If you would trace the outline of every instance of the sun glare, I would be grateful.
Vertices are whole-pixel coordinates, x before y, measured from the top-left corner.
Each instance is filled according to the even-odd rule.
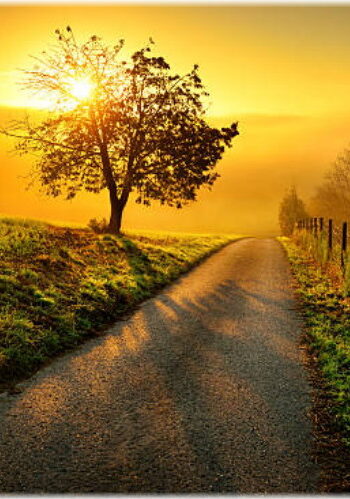
[[[87,99],[90,95],[92,91],[92,86],[91,82],[87,79],[72,79],[69,83],[69,92],[72,96],[78,100],[83,100]]]
[[[94,85],[88,77],[75,78],[71,77],[60,84],[61,86],[60,95],[50,95],[50,91],[40,93],[40,96],[35,95],[19,97],[16,95],[13,99],[5,101],[0,100],[0,105],[16,107],[23,107],[44,110],[58,110],[63,112],[73,110],[82,102],[90,98],[94,89]],[[65,97],[64,102],[62,102],[62,97]]]
[[[62,94],[65,98],[65,101],[58,104],[54,99],[50,99],[50,96],[41,99],[39,103],[34,103],[35,107],[43,109],[58,109],[61,111],[70,111],[77,107],[79,103],[85,101],[90,98],[93,90],[93,86],[91,82],[87,77],[83,78],[72,78],[74,77],[64,80],[61,87]]]

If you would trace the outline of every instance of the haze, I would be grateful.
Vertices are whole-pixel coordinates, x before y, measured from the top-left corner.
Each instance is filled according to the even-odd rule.
[[[126,209],[124,228],[155,229],[201,232],[232,232],[256,234],[278,234],[277,218],[279,202],[289,184],[295,184],[300,194],[306,201],[334,158],[349,144],[349,122],[350,30],[350,11],[348,7],[310,7],[186,6],[40,6],[1,6],[0,11],[3,29],[0,33],[1,52],[0,59],[0,124],[24,112],[23,108],[39,104],[27,97],[17,84],[19,78],[17,68],[30,68],[33,63],[29,55],[37,55],[54,42],[53,30],[70,25],[81,42],[96,33],[111,45],[121,38],[126,40],[125,55],[143,46],[150,36],[156,41],[155,53],[164,56],[175,72],[185,72],[198,62],[202,78],[210,94],[209,121],[217,125],[226,125],[238,119],[240,134],[234,141],[232,148],[217,166],[221,177],[210,191],[202,190],[196,202],[181,210],[159,207],[145,208],[130,202]],[[35,190],[25,190],[32,157],[15,157],[8,152],[14,145],[8,139],[0,138],[0,214],[43,219],[55,221],[85,223],[92,217],[109,217],[107,193],[98,195],[82,194],[72,201],[45,198]]]

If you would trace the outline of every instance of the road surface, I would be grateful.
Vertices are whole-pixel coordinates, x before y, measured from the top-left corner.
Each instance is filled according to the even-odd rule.
[[[0,492],[52,493],[77,492],[145,492],[178,493],[182,492],[275,493],[317,492],[318,470],[310,457],[312,446],[310,422],[308,416],[311,389],[308,384],[298,343],[300,324],[291,288],[291,279],[285,255],[279,243],[272,239],[251,239],[233,243],[218,252],[156,297],[145,302],[131,318],[119,322],[104,336],[89,341],[75,351],[56,360],[22,385],[22,394],[0,396]]]

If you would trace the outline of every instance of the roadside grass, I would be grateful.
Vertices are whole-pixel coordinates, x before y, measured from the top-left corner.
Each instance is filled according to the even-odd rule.
[[[315,261],[322,271],[328,275],[336,288],[342,291],[344,298],[349,297],[350,295],[350,263],[349,252],[343,253],[344,263],[344,269],[341,265],[341,258],[342,252],[338,233],[338,238],[334,237],[332,250],[329,250],[328,245],[328,235],[324,232],[318,233],[316,238],[312,233],[305,230],[301,230],[296,232],[293,236],[292,240],[299,247],[303,248]]]
[[[75,346],[85,338],[94,334],[117,319],[193,266],[206,256],[230,242],[244,236],[232,235],[206,235],[140,231],[129,231],[120,236],[94,234],[91,230],[53,226],[43,222],[6,218],[0,218],[0,382],[3,386],[12,381],[29,375],[50,358]]]
[[[350,307],[349,300],[345,298],[342,286],[336,284],[333,278],[322,270],[319,264],[311,257],[308,251],[298,246],[287,237],[278,238],[285,248],[298,284],[297,292],[303,305],[303,313],[305,320],[307,336],[307,341],[325,379],[325,385],[332,402],[332,410],[337,424],[343,435],[345,444],[350,447]]]

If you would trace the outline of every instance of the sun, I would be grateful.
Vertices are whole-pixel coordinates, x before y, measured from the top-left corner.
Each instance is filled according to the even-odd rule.
[[[90,97],[93,87],[92,83],[86,78],[73,78],[67,82],[68,90],[69,94],[71,94],[74,98],[78,100],[78,101],[85,100]]]
[[[54,111],[68,112],[73,110],[82,103],[84,103],[91,98],[95,87],[90,78],[85,76],[83,77],[69,77],[61,80],[58,85],[57,94],[53,95],[49,92],[41,92],[40,97],[31,96],[30,100],[26,99],[21,101],[16,100],[16,106],[20,106],[45,110],[46,109]]]

